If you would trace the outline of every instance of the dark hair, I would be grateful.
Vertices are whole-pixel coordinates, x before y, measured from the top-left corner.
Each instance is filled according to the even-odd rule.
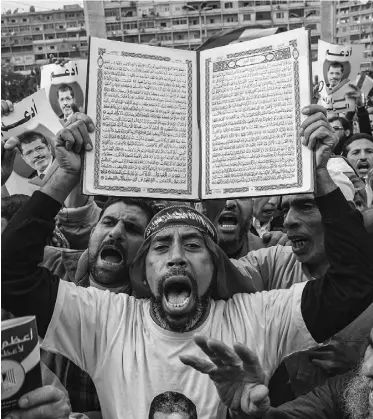
[[[334,61],[329,64],[328,71],[329,71],[331,67],[340,67],[343,74],[344,70],[344,65],[340,62]]]
[[[27,131],[18,136],[18,137],[21,147],[21,153],[22,151],[22,144],[29,144],[39,139],[46,145],[49,146],[49,143],[47,139],[42,133],[35,131]]]
[[[57,98],[59,98],[59,92],[63,92],[70,91],[72,98],[74,98],[74,92],[72,88],[72,87],[67,84],[63,84],[58,88],[57,93]]]
[[[99,219],[101,219],[103,215],[107,208],[114,204],[118,202],[122,202],[127,205],[131,205],[140,207],[146,214],[149,222],[157,212],[153,204],[152,200],[148,199],[140,198],[118,197],[113,196],[109,198],[105,203],[101,211]]]
[[[197,413],[195,404],[187,397],[183,394],[178,392],[167,391],[156,396],[153,400],[150,407],[149,414],[149,419],[153,419],[156,412],[164,413],[168,414],[175,413],[182,413],[187,415],[191,419],[197,419]]]
[[[1,198],[1,217],[6,219],[9,222],[14,216],[17,212],[30,198],[30,196],[22,194],[15,194],[13,195]]]
[[[350,137],[345,143],[343,147],[343,150],[342,155],[347,158],[348,150],[349,152],[348,147],[355,141],[363,139],[366,139],[372,142],[373,144],[373,137],[367,134],[362,133],[358,133]]]

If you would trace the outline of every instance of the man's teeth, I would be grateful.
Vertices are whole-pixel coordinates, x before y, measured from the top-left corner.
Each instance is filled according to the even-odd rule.
[[[174,307],[181,307],[185,306],[188,303],[190,295],[186,290],[179,293],[180,292],[174,292],[172,291],[168,293],[167,298],[168,303]]]
[[[236,227],[236,225],[234,224],[221,224],[221,227],[225,229],[235,229]]]
[[[300,248],[305,245],[306,241],[304,240],[294,240],[293,242],[292,240],[293,247],[296,248]]]

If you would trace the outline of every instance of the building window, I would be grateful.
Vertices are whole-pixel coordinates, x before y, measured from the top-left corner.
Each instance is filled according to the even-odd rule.
[[[106,24],[106,30],[109,31],[114,31],[121,30],[121,24],[119,23],[110,23]]]
[[[320,36],[318,35],[316,36],[311,36],[311,44],[317,44],[319,39],[320,39]]]
[[[25,18],[22,19],[23,22],[27,22],[27,19]]]
[[[38,60],[45,59],[45,55],[43,54],[36,54],[35,56],[35,60]]]
[[[81,47],[87,47],[88,45],[87,41],[82,41],[81,43]]]
[[[43,50],[43,47],[38,47],[38,50],[41,51]]]
[[[45,35],[45,39],[50,40],[55,39],[54,35],[52,34],[47,34],[49,35]]]
[[[71,33],[67,33],[67,37],[70,38],[76,38],[77,37],[77,33],[76,32],[72,33],[70,32]]]
[[[44,25],[44,30],[50,29],[54,29],[54,25],[52,24],[44,24],[43,27]]]
[[[155,26],[155,22],[153,21],[140,21],[139,23],[139,27],[140,29],[147,28],[154,28]]]
[[[132,22],[130,23],[124,23],[123,25],[123,29],[126,30],[137,29],[137,22]]]
[[[105,10],[105,17],[114,17],[119,16],[119,9],[109,9]]]
[[[32,38],[34,41],[41,40],[43,40],[43,35],[41,34],[39,35],[33,35]]]
[[[57,39],[63,39],[67,37],[67,34],[65,33],[58,33],[57,35]]]
[[[237,22],[237,17],[227,17],[226,20],[227,23],[232,23]]]
[[[76,22],[68,22],[67,24],[67,28],[76,28],[78,27],[78,23]]]
[[[177,40],[183,40],[184,39],[184,35],[180,34],[177,35]]]
[[[233,8],[233,3],[232,2],[228,2],[224,4],[225,9]]]
[[[173,19],[172,24],[175,25],[183,25],[187,24],[187,20],[185,19]]]
[[[55,49],[55,46],[51,45],[53,46],[50,46],[50,49],[53,50]]]
[[[193,19],[189,21],[190,23],[190,25],[198,25],[199,23],[198,19]]]
[[[264,12],[256,13],[256,20],[271,20],[271,12],[267,11],[269,12]]]
[[[215,19],[209,19],[209,24],[214,24],[215,23]]]
[[[251,21],[251,15],[250,14],[246,14],[246,16],[244,13],[243,17],[243,21]]]
[[[276,19],[283,19],[284,17],[284,12],[277,12],[276,15]]]

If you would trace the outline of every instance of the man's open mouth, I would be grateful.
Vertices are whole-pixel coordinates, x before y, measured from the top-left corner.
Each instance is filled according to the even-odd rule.
[[[370,166],[369,162],[360,162],[357,164],[357,168],[358,170],[369,171],[370,167]]]
[[[219,217],[218,221],[218,224],[221,229],[226,231],[235,230],[238,224],[238,220],[236,216],[232,213],[224,213]]]
[[[113,265],[118,265],[122,263],[123,261],[123,257],[121,252],[114,246],[109,246],[104,246],[100,253],[100,257],[103,262]]]
[[[163,298],[164,304],[166,309],[174,313],[177,312],[181,314],[188,309],[191,300],[192,294],[192,284],[190,280],[187,276],[173,276],[166,279],[163,285]]]
[[[295,254],[304,252],[305,251],[308,244],[309,244],[309,240],[307,237],[303,236],[289,236],[289,238],[292,244],[292,247],[293,251]]]

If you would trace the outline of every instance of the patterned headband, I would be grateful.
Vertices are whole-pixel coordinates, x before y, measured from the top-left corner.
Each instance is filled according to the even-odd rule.
[[[174,206],[168,207],[162,210],[154,216],[146,228],[144,236],[145,240],[152,235],[169,226],[176,225],[186,225],[195,228],[211,237],[211,239],[217,244],[217,232],[214,226],[209,219],[193,208],[181,205],[179,206]]]

